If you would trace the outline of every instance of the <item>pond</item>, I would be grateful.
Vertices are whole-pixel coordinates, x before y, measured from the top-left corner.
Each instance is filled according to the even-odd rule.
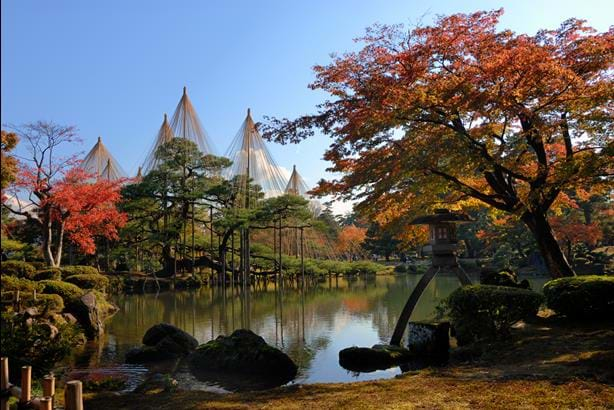
[[[421,275],[392,275],[361,278],[329,278],[302,291],[295,288],[276,289],[273,284],[252,290],[248,298],[242,298],[238,290],[227,289],[225,297],[221,289],[204,287],[200,289],[152,294],[118,295],[113,299],[121,310],[106,323],[106,334],[101,343],[89,346],[79,354],[69,377],[81,377],[94,374],[101,376],[122,376],[129,379],[128,388],[132,388],[140,383],[151,369],[137,365],[124,365],[123,361],[126,351],[140,344],[144,332],[155,323],[166,322],[179,327],[191,334],[202,344],[220,335],[227,335],[237,328],[248,328],[289,355],[300,368],[295,383],[348,382],[392,377],[402,371],[398,368],[368,373],[349,372],[338,364],[338,351],[351,346],[371,346],[377,343],[388,343],[401,310],[409,295],[419,280]],[[458,279],[452,275],[439,274],[428,286],[413,314],[411,320],[428,320],[434,318],[437,304],[459,286]],[[218,384],[200,382],[193,378],[186,367],[182,365],[174,375],[183,388],[224,391]],[[529,278],[533,289],[540,290],[546,278]]]

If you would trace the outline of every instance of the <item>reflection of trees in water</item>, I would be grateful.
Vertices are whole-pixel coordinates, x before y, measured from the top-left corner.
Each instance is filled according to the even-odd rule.
[[[121,309],[108,324],[108,345],[106,350],[122,356],[128,347],[140,344],[144,332],[153,325],[160,322],[167,322],[182,328],[203,343],[222,334],[226,335],[241,327],[248,327],[268,342],[283,349],[295,360],[301,369],[308,369],[317,352],[327,348],[337,329],[346,322],[358,319],[370,321],[381,340],[387,340],[392,333],[399,314],[409,294],[420,278],[416,275],[345,279],[331,277],[304,291],[287,286],[281,289],[270,283],[266,286],[261,286],[244,297],[238,289],[232,289],[204,288],[188,291],[166,292],[160,294],[126,295],[117,296],[115,300]],[[436,304],[458,286],[456,278],[442,275],[434,280],[425,291],[411,320],[423,320],[433,316]]]

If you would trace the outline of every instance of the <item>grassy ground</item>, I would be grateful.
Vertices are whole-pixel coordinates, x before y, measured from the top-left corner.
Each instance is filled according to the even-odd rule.
[[[234,393],[225,395],[193,391],[162,392],[149,394],[131,394],[120,396],[108,393],[103,393],[88,397],[85,408],[94,410],[103,409],[206,409],[211,408],[230,409],[239,408],[320,409],[345,408],[349,409],[416,408],[457,408],[461,409],[492,408],[526,409],[537,408],[561,408],[614,409],[614,323],[568,324],[552,318],[544,318],[514,329],[513,336],[505,341],[454,351],[450,367],[430,369],[407,373],[391,380],[338,384],[319,384],[287,387],[261,392]]]

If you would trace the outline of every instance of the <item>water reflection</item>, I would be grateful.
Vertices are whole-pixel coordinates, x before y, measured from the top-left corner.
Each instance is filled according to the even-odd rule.
[[[246,295],[238,288],[233,289],[203,288],[196,290],[137,295],[119,295],[114,298],[121,310],[107,324],[107,331],[104,341],[98,348],[90,349],[87,357],[82,357],[77,366],[93,368],[119,366],[127,349],[140,344],[144,332],[155,323],[166,322],[179,327],[191,334],[201,343],[214,339],[220,334],[227,335],[237,328],[248,328],[288,354],[300,366],[296,382],[302,383],[355,381],[390,377],[401,372],[398,368],[368,373],[351,373],[338,365],[338,351],[349,346],[370,346],[377,343],[387,343],[391,336],[398,317],[407,298],[421,277],[414,275],[360,278],[327,278],[322,282],[304,289],[287,286],[278,287],[272,283],[256,285]],[[459,286],[456,276],[439,275],[429,284],[412,316],[412,320],[427,320],[434,317],[437,304]],[[207,388],[181,369],[177,375],[195,389]],[[532,279],[533,288],[540,289],[545,280]]]

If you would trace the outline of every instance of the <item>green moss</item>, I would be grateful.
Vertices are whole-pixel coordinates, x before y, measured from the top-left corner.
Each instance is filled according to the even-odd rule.
[[[105,295],[102,292],[95,290],[90,291],[95,294],[97,305],[104,316],[106,317],[117,311],[117,307],[112,303],[108,301]]]
[[[36,282],[26,279],[8,275],[3,274],[0,282],[2,291],[14,291],[18,290],[21,292],[27,292],[31,293],[36,289],[37,291],[41,291],[43,287],[40,283]]]
[[[8,260],[1,263],[1,271],[3,275],[9,275],[14,276],[20,278],[32,279],[32,276],[36,271],[35,267],[30,264],[26,262],[13,260]]]
[[[61,270],[58,268],[47,268],[49,269],[40,270],[34,273],[32,277],[32,279],[37,281],[46,280],[61,280],[62,274]]]
[[[61,296],[56,294],[46,294],[37,294],[37,299],[35,300],[33,299],[33,295],[28,295],[24,300],[24,305],[27,307],[36,307],[40,313],[44,314],[54,312],[61,312],[64,308],[64,304],[63,300]]]
[[[38,282],[43,285],[43,293],[52,294],[56,294],[61,296],[65,304],[67,304],[81,297],[85,293],[82,289],[77,286],[73,284],[61,281],[51,280],[45,280]]]
[[[95,267],[83,265],[70,265],[68,266],[64,266],[61,268],[63,273],[65,277],[76,275],[89,274],[99,274],[99,271]]]
[[[105,276],[97,273],[95,274],[78,274],[66,277],[65,280],[66,282],[71,283],[83,289],[95,289],[104,292],[108,288],[109,284],[109,279]]]

